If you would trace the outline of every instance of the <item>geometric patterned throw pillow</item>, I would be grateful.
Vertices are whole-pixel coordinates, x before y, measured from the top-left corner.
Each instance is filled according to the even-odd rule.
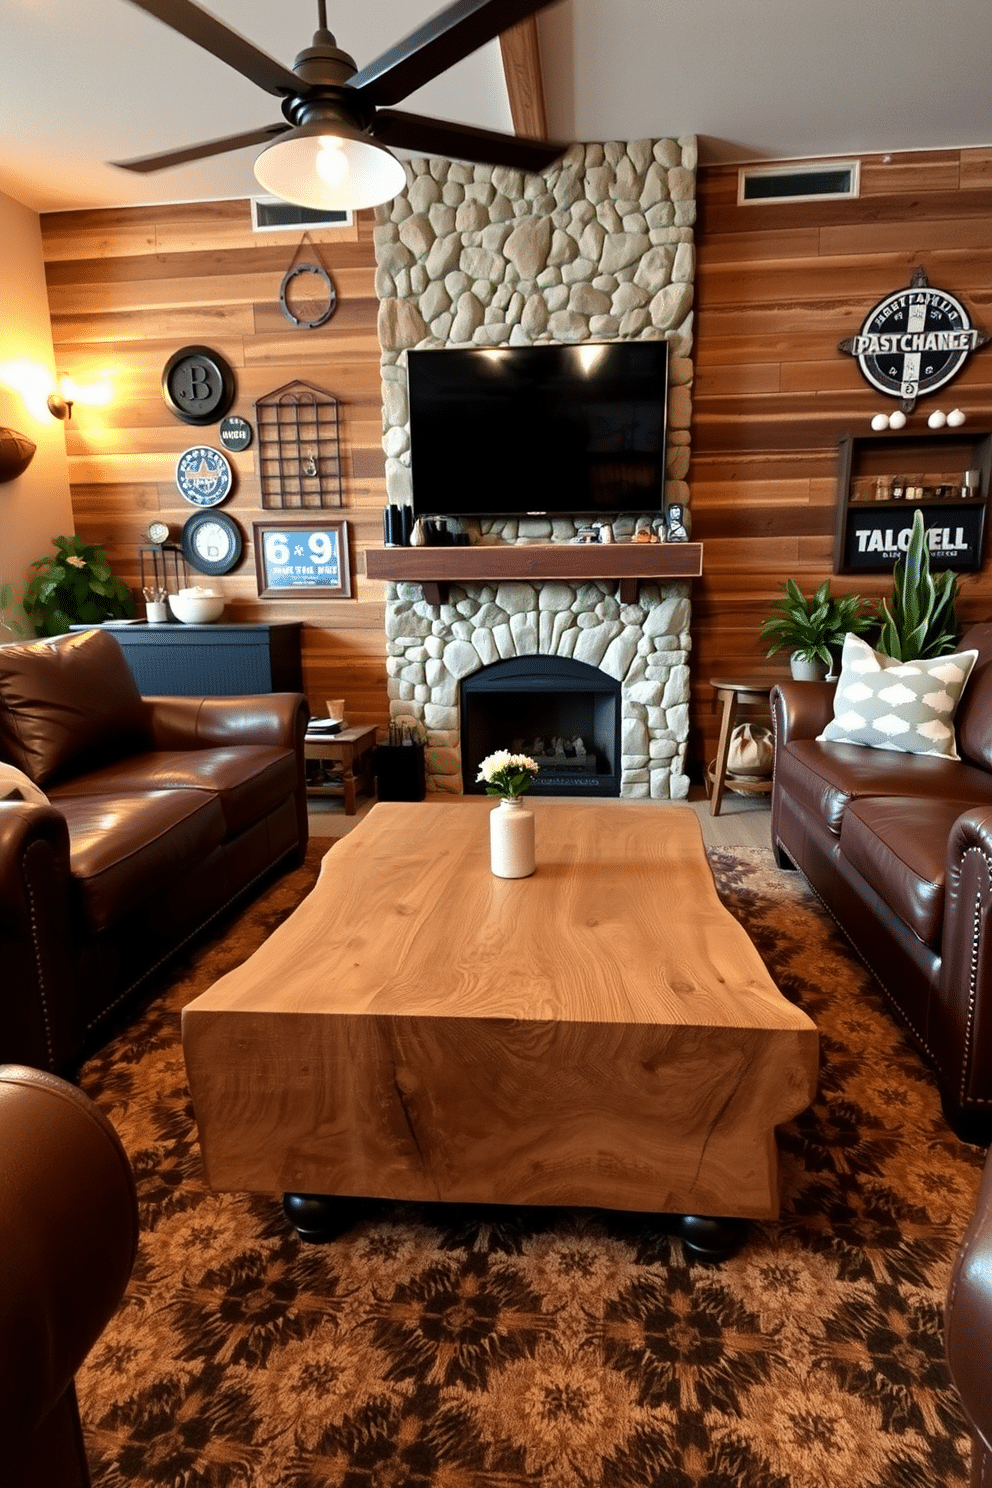
[[[931,659],[901,662],[876,652],[859,637],[848,633],[843,646],[841,672],[834,699],[834,718],[818,737],[820,741],[844,742],[882,749],[958,759],[953,723],[955,712],[978,653],[970,650]]]

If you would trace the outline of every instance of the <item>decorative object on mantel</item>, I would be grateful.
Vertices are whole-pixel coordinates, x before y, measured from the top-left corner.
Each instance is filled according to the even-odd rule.
[[[689,538],[685,507],[680,503],[671,503],[666,507],[665,518],[666,529],[665,540],[672,543],[687,542]]]
[[[11,481],[20,475],[27,469],[36,450],[35,443],[23,435],[9,428],[0,428],[0,483]]]
[[[162,393],[167,406],[183,422],[194,425],[205,425],[218,421],[228,412],[235,395],[234,371],[220,354],[205,346],[190,345],[179,349],[167,361],[162,378]]]
[[[771,642],[766,655],[772,656],[783,650],[789,650],[791,675],[798,680],[822,680],[833,671],[846,633],[863,634],[876,623],[873,607],[857,593],[836,597],[830,595],[830,581],[826,580],[808,597],[791,578],[784,581],[784,597],[772,602],[772,613],[763,620],[759,629],[759,638]]]
[[[529,756],[501,750],[486,757],[480,764],[476,781],[485,783],[487,795],[498,798],[499,804],[490,815],[490,847],[491,871],[496,876],[509,879],[531,876],[535,870],[535,841],[533,813],[524,809],[521,798],[539,772],[539,764]]]
[[[259,446],[258,463],[263,509],[339,508],[343,503],[341,476],[339,406],[336,396],[303,381],[293,381],[256,400],[256,410]]]
[[[319,251],[306,232],[280,285],[279,298],[283,313],[292,324],[300,328],[314,329],[326,323],[332,317],[337,305],[337,293],[329,272],[320,259]],[[298,261],[305,244],[309,246],[316,262]]]

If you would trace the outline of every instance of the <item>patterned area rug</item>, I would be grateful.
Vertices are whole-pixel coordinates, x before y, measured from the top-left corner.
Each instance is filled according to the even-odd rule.
[[[142,1219],[140,1255],[126,1299],[77,1380],[95,1488],[705,1488],[919,1488],[967,1483],[970,1443],[943,1360],[942,1303],[953,1256],[975,1204],[983,1153],[958,1142],[944,1122],[932,1078],[890,1020],[875,989],[798,876],[780,874],[765,850],[709,855],[722,897],[750,934],[784,994],[803,1006],[820,1028],[824,1068],[816,1105],[782,1130],[782,1220],[752,1226],[744,1249],[718,1267],[692,1262],[649,1216],[533,1211],[487,1219],[469,1210],[425,1211],[389,1205],[331,1244],[308,1247],[287,1226],[276,1198],[215,1194],[204,1188],[179,1041],[179,1009],[257,947],[311,886],[326,842],[313,844],[306,865],[279,882],[181,966],[164,994],[84,1070],[81,1082],[116,1124],[136,1170]]]

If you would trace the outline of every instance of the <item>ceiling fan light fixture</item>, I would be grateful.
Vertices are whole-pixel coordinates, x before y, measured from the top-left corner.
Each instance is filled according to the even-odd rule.
[[[332,123],[326,120],[298,126],[283,133],[258,156],[254,168],[255,177],[269,194],[303,207],[359,210],[391,200],[406,186],[405,168],[390,151],[357,129],[336,120]]]

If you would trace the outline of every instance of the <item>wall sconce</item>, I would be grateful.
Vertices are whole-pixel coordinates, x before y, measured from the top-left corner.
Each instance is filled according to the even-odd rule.
[[[84,385],[77,384],[72,378],[65,376],[60,379],[58,389],[50,394],[47,400],[47,406],[50,413],[56,418],[63,421],[71,419],[74,402],[89,407],[104,407],[111,401],[113,390],[108,377],[104,374],[98,374],[98,380]]]

